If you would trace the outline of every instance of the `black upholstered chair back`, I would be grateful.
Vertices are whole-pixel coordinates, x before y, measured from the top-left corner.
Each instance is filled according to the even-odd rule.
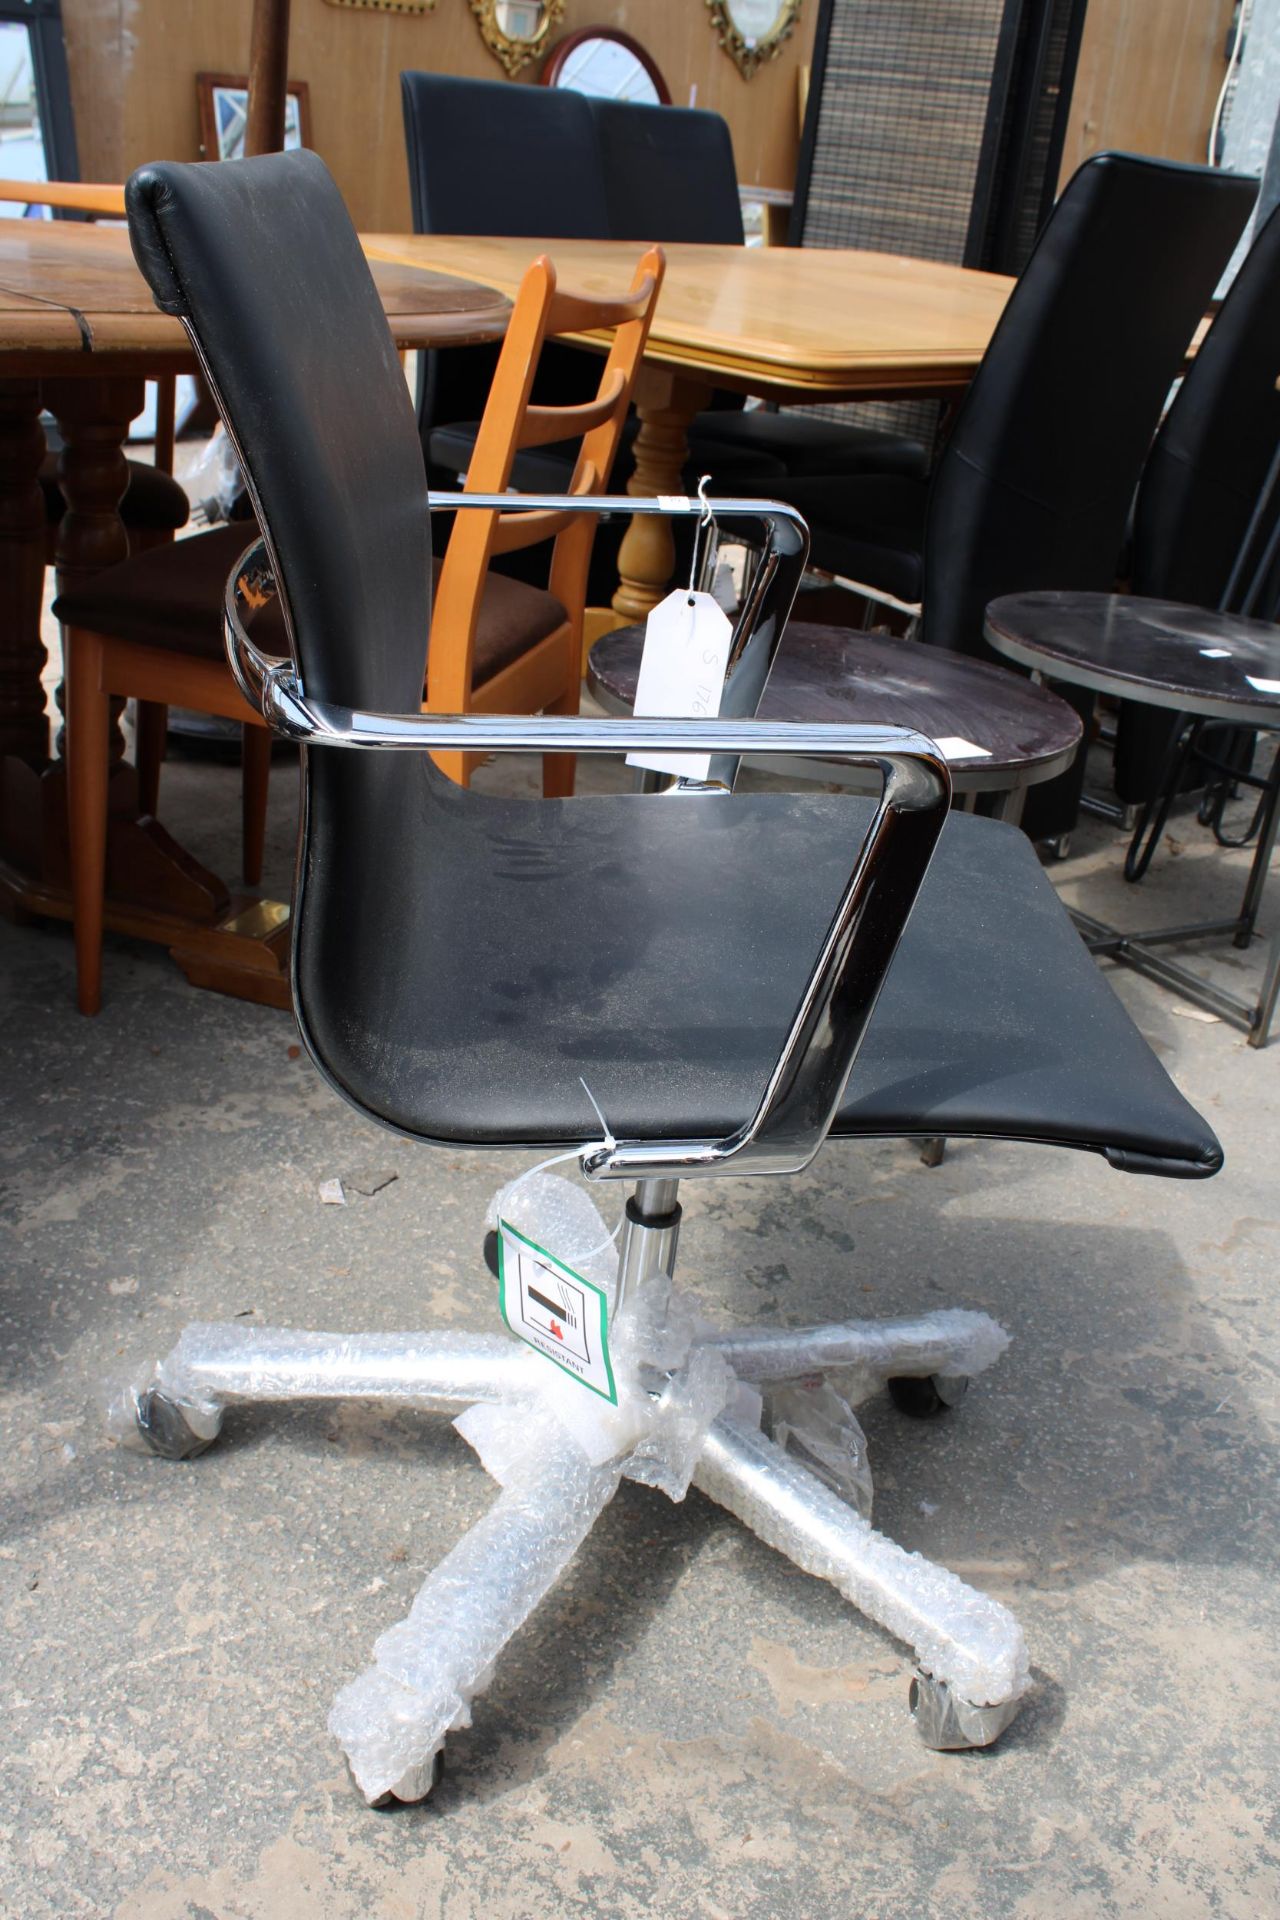
[[[428,516],[425,474],[409,396],[378,294],[340,193],[318,155],[297,151],[219,165],[154,164],[136,171],[125,190],[134,252],[160,307],[189,323],[237,446],[283,590],[305,688],[314,696],[368,709],[405,711],[421,703],[430,608]]]
[[[981,653],[983,607],[998,594],[1044,587],[1102,590],[1111,587],[1133,492],[1166,396],[1252,206],[1257,184],[1248,178],[1126,155],[1102,154],[1087,161],[1070,180],[1020,277],[941,456],[930,496],[925,543],[925,639],[955,651]]]
[[[1134,530],[1133,589],[1142,594],[1214,608],[1225,591],[1280,438],[1280,212],[1277,208],[1262,225],[1167,414],[1150,453],[1139,490]]]
[[[405,70],[400,77],[415,232],[599,239],[609,231],[590,105],[584,96],[569,90],[475,80],[443,74]]]
[[[598,239],[608,237],[609,228],[595,127],[586,97],[568,89],[513,85],[419,71],[400,74],[414,230],[419,233]],[[424,445],[432,426],[482,415],[497,361],[496,348],[478,347],[424,355],[418,422]],[[574,350],[552,343],[543,353],[535,388],[535,399],[550,406],[584,402],[594,395],[596,369]]]
[[[720,115],[702,110],[594,99],[587,102],[596,130],[610,238],[621,239],[743,245],[744,231],[730,128]]]

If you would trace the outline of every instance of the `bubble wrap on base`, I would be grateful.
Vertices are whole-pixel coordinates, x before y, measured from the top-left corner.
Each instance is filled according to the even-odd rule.
[[[710,1335],[710,1341],[742,1380],[774,1381],[827,1372],[849,1376],[845,1390],[851,1399],[865,1398],[879,1382],[898,1374],[976,1376],[998,1360],[1009,1345],[1009,1334],[987,1314],[963,1309],[945,1309],[901,1320],[853,1321],[799,1329],[759,1328]],[[856,1394],[855,1383],[861,1380],[866,1390]]]
[[[136,1422],[139,1391],[152,1387],[181,1407],[193,1431],[208,1440],[216,1436],[225,1407],[240,1401],[254,1403],[370,1399],[415,1409],[449,1411],[472,1400],[505,1398],[520,1391],[526,1355],[505,1333],[423,1332],[343,1334],[229,1324],[189,1324],[164,1360],[143,1366],[108,1389],[108,1426],[120,1442],[145,1448]]]
[[[765,1429],[784,1452],[789,1452],[868,1521],[873,1509],[874,1485],[865,1433],[847,1400],[821,1375],[770,1385],[763,1398]]]
[[[723,1417],[712,1426],[693,1483],[802,1569],[828,1581],[857,1608],[915,1649],[922,1669],[976,1705],[996,1704],[1017,1697],[1028,1686],[1029,1664],[1022,1633],[1013,1615],[1001,1603],[965,1585],[952,1572],[892,1543],[764,1435]]]
[[[621,1475],[617,1464],[593,1466],[545,1409],[528,1409],[523,1421],[524,1461],[487,1512],[425,1580],[406,1618],[382,1634],[375,1647],[375,1665],[339,1693],[329,1716],[328,1727],[345,1749],[355,1778],[368,1800],[376,1800],[429,1760],[451,1729],[469,1725],[471,1699],[486,1686],[496,1657],[558,1579],[616,1489]]]

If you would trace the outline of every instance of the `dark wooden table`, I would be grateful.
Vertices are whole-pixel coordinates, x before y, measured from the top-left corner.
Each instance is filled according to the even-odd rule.
[[[118,509],[128,481],[124,447],[130,423],[142,409],[146,378],[197,370],[194,355],[179,321],[157,311],[121,229],[74,223],[0,220],[0,899],[12,912],[71,918],[63,765],[51,753],[41,676],[47,662],[39,624],[48,532],[38,473],[45,451],[41,411],[54,415],[64,442],[59,478],[68,506],[57,533],[56,563],[60,586],[126,558],[129,543]],[[108,853],[107,927],[169,944],[192,979],[273,1004],[287,1004],[287,906],[233,895],[219,878],[194,862],[153,820],[139,816],[134,781],[116,737]],[[407,350],[501,338],[511,307],[506,297],[485,286],[425,270],[379,263],[373,270],[396,343]]]
[[[1041,592],[1002,597],[987,607],[985,633],[991,646],[1007,657],[1059,680],[1199,718],[1230,722],[1244,728],[1280,730],[1280,629],[1271,623],[1133,596]],[[1247,947],[1253,938],[1280,821],[1280,784],[1273,778],[1239,915],[1231,918],[1126,934],[1078,911],[1072,916],[1093,953],[1114,959],[1167,986],[1246,1032],[1253,1047],[1266,1045],[1280,990],[1280,927],[1272,937],[1259,997],[1253,1002],[1218,988],[1156,949],[1212,935],[1231,935],[1236,947]]]
[[[980,793],[997,793],[999,817],[1017,821],[1026,789],[1061,772],[1073,759],[1081,738],[1081,721],[1072,708],[1050,691],[1001,668],[907,640],[796,621],[786,629],[758,710],[762,719],[912,727],[943,746],[955,789],[971,808]],[[605,636],[591,649],[588,684],[603,706],[616,713],[632,711],[643,644],[643,628],[634,625]],[[771,758],[768,769],[807,779],[855,784],[864,774],[844,763],[808,759],[784,764]]]

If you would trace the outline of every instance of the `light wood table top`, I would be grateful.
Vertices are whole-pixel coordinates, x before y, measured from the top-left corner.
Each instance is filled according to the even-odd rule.
[[[715,383],[789,400],[957,391],[967,385],[985,350],[1013,283],[1005,277],[899,256],[837,249],[782,249],[675,244],[666,246],[667,272],[645,359],[703,373]],[[625,286],[641,247],[636,242],[389,235],[368,235],[363,240],[370,258],[467,276],[512,294],[529,262],[541,251],[552,257],[564,286],[597,294]]]
[[[72,373],[91,357],[95,372],[154,375],[194,368],[194,356],[179,321],[156,310],[151,292],[135,264],[123,227],[17,219],[0,221],[0,361],[4,375]],[[398,345],[409,349],[496,339],[504,333],[510,307],[506,296],[461,276],[384,263],[374,265],[374,276]]]

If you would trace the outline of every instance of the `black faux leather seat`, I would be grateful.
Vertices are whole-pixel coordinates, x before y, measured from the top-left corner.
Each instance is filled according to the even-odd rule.
[[[752,1116],[873,810],[855,796],[717,796],[666,805],[638,795],[528,804],[461,792],[420,762],[389,758],[364,773],[360,823],[341,833],[336,856],[309,864],[301,900],[296,993],[309,1046],[331,1080],[373,1117],[417,1136],[468,1144],[550,1147],[599,1137],[581,1074],[618,1137],[668,1139],[728,1135]],[[1169,1173],[1212,1174],[1222,1157],[1212,1132],[1173,1087],[1068,922],[1028,842],[1016,828],[953,813],[886,985],[833,1132],[857,1136],[920,1135],[1014,1137],[1092,1149]]]
[[[788,470],[781,459],[745,445],[710,440],[701,434],[691,445],[686,481],[694,491],[701,471],[711,471],[713,493],[740,492],[745,485],[757,493],[772,480],[784,478]],[[571,477],[576,448],[569,443],[552,442],[540,448],[523,450],[516,456],[512,483],[522,492],[561,492]],[[433,428],[427,438],[429,470],[453,480],[466,474],[471,459],[479,423],[475,419]],[[625,488],[634,472],[633,448],[638,424],[634,415],[627,421],[609,482],[615,491]],[[731,421],[742,416],[716,412],[704,418]],[[572,352],[551,341],[543,352]]]
[[[914,606],[924,601],[926,526],[929,497],[928,481],[907,476],[864,476],[780,481],[778,491],[808,515],[816,503],[823,515],[815,561],[823,568],[852,581],[874,584],[878,590]]]

